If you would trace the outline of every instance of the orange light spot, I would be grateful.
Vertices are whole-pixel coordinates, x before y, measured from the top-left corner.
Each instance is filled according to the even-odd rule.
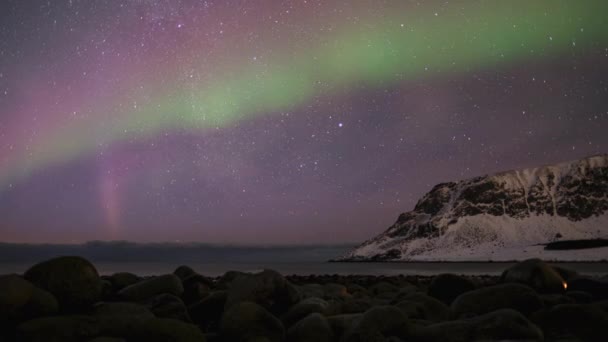
[[[568,286],[569,285],[565,282],[563,282],[564,291],[565,290],[566,290]]]

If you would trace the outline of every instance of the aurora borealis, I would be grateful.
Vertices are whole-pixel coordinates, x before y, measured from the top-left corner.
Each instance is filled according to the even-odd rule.
[[[79,242],[96,239],[121,239],[141,241],[198,241],[218,243],[303,243],[360,241],[382,230],[436,183],[502,170],[560,161],[606,152],[608,119],[608,5],[602,1],[423,1],[200,1],[174,0],[90,1],[8,1],[0,3],[0,239],[8,241],[47,242]]]

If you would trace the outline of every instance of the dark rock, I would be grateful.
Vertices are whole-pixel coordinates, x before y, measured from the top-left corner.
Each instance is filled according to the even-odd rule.
[[[102,291],[102,284],[97,271],[93,265],[88,261],[80,257],[71,256],[55,258],[35,265],[25,272],[24,277],[38,287],[43,289],[53,294],[58,301],[62,310],[71,312],[76,311],[80,311],[89,307],[100,299]]]
[[[590,294],[586,292],[582,291],[566,291],[566,296],[573,299],[575,303],[582,304],[586,304],[591,303],[594,299],[594,297]]]
[[[191,321],[187,308],[180,298],[172,294],[164,293],[144,301],[143,303],[156,317],[163,318],[170,318],[190,323]]]
[[[185,265],[181,265],[172,273],[179,277],[182,281],[187,278],[193,275],[194,275],[198,274],[190,267]]]
[[[545,295],[540,295],[540,297],[543,303],[544,307],[551,307],[562,304],[570,304],[575,303],[574,299],[568,296],[560,294],[543,294]]]
[[[94,306],[92,314],[98,316],[141,316],[144,318],[153,318],[154,314],[146,307],[144,305],[128,302],[103,302],[97,304]]]
[[[191,274],[183,279],[182,277],[182,282],[184,289],[182,296],[183,301],[189,304],[199,301],[209,295],[211,290],[212,282],[204,276],[197,274]]]
[[[267,270],[253,275],[237,277],[231,284],[228,291],[228,295],[225,306],[227,309],[240,302],[249,301],[257,303],[274,314],[281,314],[287,311],[291,306],[299,301],[299,294],[294,286],[278,273],[271,270]]]
[[[441,274],[435,277],[434,277],[429,286],[427,291],[428,295],[437,299],[448,305],[450,305],[457,297],[466,292],[474,290],[476,287],[474,283],[468,278],[452,274]]]
[[[518,263],[504,271],[501,277],[502,282],[510,282],[521,283],[527,285],[539,292],[544,293],[560,293],[565,290],[564,286],[565,282],[558,272],[540,259],[529,259]]]
[[[128,286],[132,285],[140,281],[141,279],[140,277],[134,274],[127,272],[119,272],[113,274],[109,277],[109,281],[113,284],[112,285],[114,292],[117,292]]]
[[[188,311],[192,321],[205,329],[208,329],[212,327],[219,326],[219,322],[224,310],[227,297],[227,292],[223,290],[210,292],[210,295],[198,302],[188,306]]]
[[[512,340],[539,341],[543,340],[543,332],[518,312],[510,309],[502,309],[473,318],[462,320],[450,321],[427,326],[417,330],[417,340],[424,341],[434,341],[441,342],[445,341],[456,342],[481,341]]]
[[[567,282],[571,280],[572,279],[579,277],[579,276],[578,272],[565,268],[558,266],[552,266],[553,269]]]
[[[362,317],[353,324],[350,329],[346,331],[342,340],[346,342],[362,342],[383,341],[392,336],[406,339],[410,331],[410,324],[406,316],[397,308],[393,306],[377,306],[364,313]]]
[[[112,337],[102,336],[104,337],[98,337],[87,341],[89,342],[127,342],[125,339],[121,338]]]
[[[328,308],[329,304],[324,300],[319,298],[314,297],[310,297],[302,300],[293,306],[281,317],[281,321],[282,321],[285,327],[291,327],[295,323],[312,313],[323,313]]]
[[[329,342],[333,341],[333,331],[326,318],[322,315],[318,313],[312,313],[296,323],[296,324],[289,329],[287,333],[287,341],[294,342]]]
[[[454,300],[451,306],[452,310],[457,317],[464,317],[484,314],[490,312],[502,309],[510,308],[520,312],[526,316],[542,307],[542,301],[536,292],[529,287],[521,284],[512,283],[510,284],[503,284],[482,288],[472,291],[466,292]]]
[[[163,342],[206,342],[205,336],[197,326],[177,320],[164,318],[140,319],[123,319],[119,318],[103,323],[112,329],[106,329],[110,335],[124,337],[130,341]]]
[[[420,319],[430,321],[441,321],[449,319],[451,315],[451,310],[446,304],[434,298],[421,293],[413,293],[402,301],[396,305],[408,318],[415,319]]]
[[[94,338],[102,334],[102,328],[97,318],[89,316],[79,315],[73,315],[71,316],[52,316],[34,319],[23,323],[17,327],[17,340],[26,342],[63,342],[80,341]]]
[[[48,292],[38,288],[28,281],[17,275],[5,275],[0,277],[0,326],[5,323],[12,324],[12,323],[45,315],[49,315],[57,312],[59,307],[58,303],[54,296]]]
[[[548,340],[569,339],[580,339],[586,341],[605,341],[608,336],[608,314],[600,308],[593,305],[565,304],[563,305],[558,305],[550,309],[543,310],[536,313],[532,316],[532,320],[543,329],[545,336]]]
[[[224,314],[221,321],[220,333],[224,340],[228,341],[241,342],[253,341],[256,338],[265,338],[271,342],[278,342],[283,341],[285,334],[285,330],[281,321],[274,316],[263,307],[253,302],[239,302],[230,306]]]
[[[323,284],[323,298],[326,299],[341,299],[350,298],[351,296],[347,289],[345,285],[334,283]]]
[[[183,287],[179,278],[172,274],[167,274],[146,279],[126,287],[118,292],[118,297],[132,301],[140,301],[148,299],[157,295],[166,293],[175,295],[180,297],[183,292]]]
[[[373,305],[372,301],[368,298],[352,298],[341,301],[332,301],[328,308],[325,310],[325,314],[329,316],[334,315],[347,314],[358,313],[362,313],[370,309]]]
[[[596,300],[608,299],[608,280],[597,279],[593,278],[581,277],[576,278],[572,279],[568,282],[568,291],[581,291],[586,292],[592,295]]]
[[[347,314],[331,316],[327,317],[328,322],[333,332],[334,337],[338,340],[347,332],[345,331],[351,330],[354,325],[364,316],[361,312],[356,314]]]

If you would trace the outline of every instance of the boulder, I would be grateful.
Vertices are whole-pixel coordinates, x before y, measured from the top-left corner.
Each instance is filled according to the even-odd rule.
[[[365,312],[344,334],[342,341],[349,342],[361,342],[384,341],[390,337],[407,338],[411,329],[407,317],[397,308],[393,306],[377,306]]]
[[[66,256],[48,260],[35,265],[25,272],[24,277],[36,286],[49,292],[54,295],[63,311],[72,312],[85,310],[100,299],[102,291],[102,285],[101,280],[96,269],[90,262],[83,258],[74,256]]]
[[[532,288],[541,293],[561,293],[566,289],[564,288],[565,281],[557,271],[540,259],[529,259],[518,263],[504,271],[501,276],[501,281],[507,283],[522,283]]]
[[[464,293],[455,299],[451,305],[452,310],[457,317],[463,317],[480,315],[501,309],[509,308],[518,311],[527,316],[533,312],[539,310],[542,306],[542,302],[539,296],[534,290],[527,286],[514,283],[502,284],[482,288]]]
[[[343,314],[339,315],[329,316],[327,318],[329,324],[332,329],[333,334],[336,340],[340,340],[340,339],[347,331],[351,330],[354,325],[363,317],[363,313],[358,313],[354,314]]]
[[[172,294],[164,293],[150,298],[142,303],[157,317],[162,318],[170,318],[180,320],[188,323],[192,322],[187,309],[182,300],[178,297]]]
[[[253,275],[237,277],[230,285],[226,302],[225,310],[238,303],[246,301],[255,302],[270,311],[271,313],[279,315],[284,313],[293,305],[299,301],[299,294],[295,287],[290,283],[280,274],[271,270],[267,270]]]
[[[48,292],[38,288],[28,281],[17,275],[8,275],[0,276],[0,326],[4,323],[12,323],[45,315],[49,315],[57,312],[59,307],[58,303],[54,296]]]
[[[439,323],[420,328],[416,333],[416,340],[426,341],[430,342],[434,341],[441,342],[445,341],[456,342],[481,341],[509,340],[542,341],[543,337],[542,331],[518,312],[510,309],[502,309],[473,318]]]
[[[422,293],[413,293],[408,296],[401,302],[396,305],[408,318],[425,320],[430,321],[441,321],[448,320],[451,315],[450,307],[437,299],[426,295]]]
[[[333,342],[333,331],[326,318],[319,313],[312,313],[299,321],[287,331],[287,341],[294,342]]]
[[[126,287],[118,292],[118,297],[131,301],[142,301],[161,294],[172,294],[179,297],[183,292],[183,287],[179,278],[173,274],[167,274],[146,279]]]
[[[220,319],[223,314],[226,300],[227,298],[227,292],[223,290],[211,292],[209,296],[195,303],[188,306],[188,312],[193,322],[206,329],[212,327],[219,326]]]
[[[117,292],[126,287],[134,284],[140,281],[141,279],[140,277],[132,273],[126,272],[119,272],[115,273],[108,277],[108,279],[111,283],[114,292]]]
[[[96,316],[140,316],[144,318],[151,318],[155,317],[153,313],[145,306],[140,304],[128,302],[102,302],[96,304],[93,308],[92,314]]]
[[[544,331],[545,337],[549,340],[565,340],[578,339],[586,341],[605,341],[608,336],[608,316],[606,312],[599,307],[594,305],[568,304],[562,304],[552,308],[539,311],[532,316],[532,320]]]
[[[597,300],[608,299],[608,279],[595,278],[585,277],[580,277],[572,279],[568,282],[568,292],[573,291],[582,291],[587,293],[593,296]]]
[[[334,315],[346,314],[357,313],[362,313],[370,309],[373,305],[371,298],[361,297],[359,298],[353,298],[347,299],[340,301],[331,301],[329,305],[326,309],[324,313],[329,316]]]
[[[462,276],[451,274],[441,274],[433,278],[433,279],[429,285],[427,292],[428,295],[437,299],[448,305],[450,305],[457,297],[466,292],[471,291],[476,289],[476,286],[471,279]]]
[[[130,317],[117,317],[105,319],[102,323],[104,335],[124,337],[127,341],[168,342],[206,342],[205,336],[197,326],[174,319],[162,318],[157,318],[143,319],[140,317]]]
[[[222,317],[220,329],[220,334],[225,341],[244,342],[248,342],[258,338],[264,338],[271,342],[278,342],[283,341],[285,334],[284,324],[263,307],[253,302],[239,302],[229,307]]]
[[[16,327],[16,336],[18,341],[31,342],[63,342],[80,341],[94,338],[102,335],[102,328],[99,321],[96,317],[81,315],[70,315],[66,316],[52,316],[34,319],[23,323]]]
[[[184,290],[182,296],[183,302],[190,304],[198,301],[208,296],[211,290],[212,285],[212,281],[203,276],[198,274],[190,274],[190,275],[182,279],[182,283]]]
[[[192,268],[186,265],[181,265],[174,270],[173,274],[174,274],[179,277],[182,281],[187,278],[193,275],[197,274]]]
[[[315,297],[310,297],[300,301],[289,309],[285,314],[281,316],[281,320],[285,327],[291,327],[295,323],[307,316],[313,313],[323,313],[328,308],[329,304],[325,300]]]

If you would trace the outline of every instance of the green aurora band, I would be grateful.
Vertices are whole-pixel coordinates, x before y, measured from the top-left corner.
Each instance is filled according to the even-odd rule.
[[[159,85],[136,111],[119,108],[112,110],[116,119],[112,127],[101,132],[94,112],[88,119],[65,124],[32,145],[29,155],[11,155],[0,175],[0,190],[12,183],[24,180],[37,170],[66,163],[95,152],[103,146],[124,142],[134,138],[145,140],[167,131],[205,132],[212,129],[227,127],[248,119],[292,109],[305,104],[314,97],[330,95],[335,91],[355,85],[378,87],[430,77],[450,75],[573,53],[573,49],[599,49],[604,47],[592,46],[591,41],[608,43],[608,1],[487,1],[471,4],[450,4],[451,8],[437,16],[432,12],[388,13],[381,21],[358,25],[345,25],[333,35],[310,49],[295,52],[285,45],[281,55],[275,53],[266,67],[256,65],[232,66],[222,79],[209,80],[194,87],[175,81],[171,90]]]

